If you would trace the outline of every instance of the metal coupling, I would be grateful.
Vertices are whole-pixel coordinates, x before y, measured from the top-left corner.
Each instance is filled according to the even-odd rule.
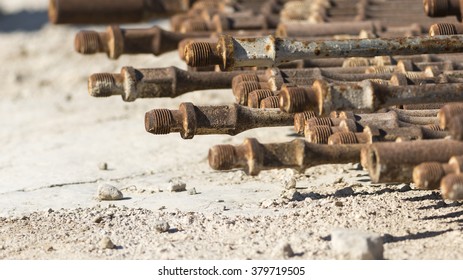
[[[107,27],[106,32],[86,31],[81,31],[76,34],[74,44],[75,50],[84,55],[100,53],[106,53],[110,59],[117,59],[124,54],[153,54],[157,56],[167,52],[177,50],[180,41],[187,38],[202,38],[208,35],[203,33],[194,33],[184,34],[167,31],[159,27],[155,26],[150,28],[141,29],[123,29],[116,25]]]
[[[215,170],[230,170],[236,168],[240,168],[250,175],[258,175],[260,171],[272,169],[293,168],[301,171],[313,166],[325,164],[358,162],[362,145],[344,145],[332,146],[309,143],[301,139],[297,139],[290,142],[282,143],[262,144],[253,138],[248,138],[240,146],[226,145],[217,145],[212,147],[209,151],[208,157],[210,167]]]
[[[307,41],[299,41],[291,39],[270,36],[266,36],[254,38],[237,38],[227,35],[221,35],[217,45],[217,51],[201,52],[201,59],[196,61],[209,61],[220,65],[221,69],[228,70],[245,66],[272,67],[283,63],[301,59],[339,57],[370,57],[388,55],[405,55],[428,54],[451,53],[463,52],[463,35],[427,37],[429,36],[413,37],[406,37],[383,39],[359,39],[337,40]],[[192,43],[186,48],[186,52],[194,52],[193,48],[196,43]],[[198,66],[195,61],[186,59],[189,66]]]
[[[255,109],[242,106],[235,104],[227,106],[196,106],[191,103],[180,103],[179,110],[157,109],[149,111],[145,114],[145,128],[147,132],[154,134],[166,134],[174,132],[180,132],[182,138],[187,139],[192,139],[195,135],[222,134],[235,135],[244,131],[255,128],[266,127],[291,126],[294,121],[294,116],[275,109]]]
[[[147,69],[136,69],[132,67],[123,67],[120,74],[112,73],[99,73],[91,75],[88,80],[88,90],[90,95],[96,97],[106,97],[114,95],[121,95],[123,100],[129,102],[133,101],[139,98],[155,98],[168,97],[173,98],[185,93],[197,90],[218,89],[225,89],[230,88],[233,77],[246,72],[235,71],[233,72],[190,72],[174,67]]]
[[[382,183],[399,182],[408,183],[412,181],[413,168],[422,163],[431,161],[445,163],[453,156],[458,155],[463,155],[463,143],[458,141],[450,140],[416,140],[418,141],[390,142],[375,143],[368,145],[362,153],[361,163],[365,162],[373,183]]]

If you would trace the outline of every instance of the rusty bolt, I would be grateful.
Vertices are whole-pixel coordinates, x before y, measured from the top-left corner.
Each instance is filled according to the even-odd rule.
[[[304,134],[307,141],[311,143],[324,144],[328,144],[328,140],[330,136],[337,133],[353,131],[357,131],[356,125],[354,121],[350,120],[342,120],[340,124],[337,126],[320,125],[316,126],[311,125],[309,121],[307,122],[304,130]]]
[[[287,99],[280,92],[280,107],[283,111],[293,113],[308,110],[315,110],[319,115],[323,115],[335,110],[353,110],[374,111],[378,109],[396,105],[422,103],[434,103],[463,101],[463,96],[460,94],[463,90],[463,84],[433,84],[402,86],[385,86],[366,80],[356,84],[329,84],[325,81],[317,80],[311,88],[304,88],[304,91],[293,95],[289,94]]]
[[[454,156],[450,158],[449,163],[431,162],[426,162],[421,164],[417,166],[413,169],[413,180],[415,184],[418,189],[424,189],[428,190],[433,189],[438,189],[441,179],[445,176],[449,174],[460,174],[463,169],[463,156]]]
[[[396,141],[398,138],[402,141],[407,141],[423,139],[440,139],[445,138],[448,134],[445,132],[439,131],[435,131],[436,127],[413,126],[394,128],[383,128],[371,126],[368,126],[364,128],[363,132],[352,132],[336,133],[329,137],[328,144],[356,144],[358,143],[363,144],[377,142]]]
[[[418,141],[392,142],[373,143],[366,147],[366,151],[362,153],[362,158],[361,162],[365,162],[371,178],[374,183],[401,182],[411,182],[412,178],[413,168],[421,163],[431,161],[445,163],[453,156],[458,155],[463,155],[463,143],[451,140],[416,140]]]
[[[200,38],[207,37],[207,34],[201,33],[193,33],[185,34],[170,32],[162,29],[156,26],[145,29],[123,29],[115,25],[107,28],[105,32],[85,31],[81,31],[76,34],[74,45],[76,51],[82,54],[106,53],[110,59],[117,59],[123,54],[150,54],[159,55],[171,51],[176,50],[180,41],[187,38]]]
[[[294,168],[299,170],[303,170],[310,167],[323,164],[342,163],[358,162],[361,149],[364,145],[343,145],[331,146],[309,143],[301,139],[297,139],[286,143],[260,144],[256,139],[251,138],[245,140],[243,144],[238,146],[228,145],[217,145],[211,148],[208,155],[209,165],[216,170],[229,170],[235,168],[244,168],[245,172],[250,175],[257,175],[262,170],[288,168]]]
[[[275,96],[276,96],[275,92],[274,92],[269,89],[261,89],[253,91],[248,95],[248,101],[247,106],[251,108],[259,108],[262,100],[268,97]]]
[[[233,77],[243,73],[250,73],[245,71],[225,72],[191,72],[182,70],[176,67],[159,68],[149,69],[136,69],[132,67],[123,67],[120,74],[104,73],[93,74],[89,77],[88,84],[89,94],[95,97],[107,97],[113,95],[121,95],[124,101],[133,101],[139,98],[150,98],[169,97],[173,98],[185,93],[197,90],[216,89],[223,89],[230,88]]]
[[[50,22],[57,24],[94,24],[131,23],[145,21],[157,17],[166,17],[173,14],[186,11],[190,6],[191,0],[133,0],[129,1],[125,0],[102,0],[96,1],[84,0],[49,0],[48,14]]]
[[[263,127],[284,126],[288,126],[292,124],[294,120],[294,116],[275,109],[255,109],[242,106],[236,104],[228,106],[196,106],[190,103],[181,103],[179,110],[157,109],[151,110],[145,114],[145,125],[146,131],[155,134],[167,134],[173,132],[180,132],[183,139],[192,139],[194,135],[215,134],[225,134],[234,135],[253,128]]]
[[[463,178],[462,174],[449,174],[442,179],[440,185],[441,194],[444,199],[455,200],[455,201],[459,200],[463,200]]]
[[[458,115],[463,114],[463,103],[451,103],[445,105],[441,107],[439,112],[438,115],[439,120],[439,124],[442,129],[448,129],[449,127],[450,122],[452,118]]]
[[[459,24],[443,23],[436,23],[438,24],[433,24],[429,29],[429,36],[446,35],[450,35],[463,34],[463,25]]]
[[[448,36],[420,37],[408,37],[384,39],[361,39],[339,40],[309,41],[295,41],[291,39],[280,38],[276,38],[272,36],[266,36],[254,38],[237,38],[227,35],[221,35],[217,45],[217,52],[213,51],[201,53],[201,60],[213,61],[215,64],[219,63],[221,69],[229,70],[238,67],[247,66],[270,67],[294,60],[322,57],[370,57],[382,55],[405,55],[435,53],[452,53],[463,52],[463,36],[459,35]],[[194,42],[187,47],[186,52],[193,52]],[[194,61],[187,61],[188,65],[193,66],[197,66]]]

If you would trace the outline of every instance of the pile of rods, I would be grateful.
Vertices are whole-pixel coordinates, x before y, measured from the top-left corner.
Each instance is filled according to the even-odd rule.
[[[176,67],[141,69],[131,66],[123,67],[119,73],[96,73],[89,77],[88,86],[90,95],[97,97],[121,96],[126,103],[142,98],[174,97],[197,90],[231,89],[237,103],[220,106],[196,106],[190,102],[181,103],[178,110],[154,109],[145,114],[145,130],[153,135],[179,132],[182,138],[190,139],[197,135],[216,134],[236,135],[251,128],[293,126],[299,137],[291,142],[262,144],[255,138],[246,139],[242,145],[216,145],[209,150],[209,165],[216,170],[243,169],[248,175],[257,175],[261,170],[292,168],[302,171],[315,165],[360,162],[374,183],[414,183],[415,189],[440,190],[444,199],[463,200],[463,115],[463,40],[461,20],[463,1],[432,0],[308,0],[302,1],[280,0],[85,0],[50,0],[49,17],[52,23],[110,24],[104,32],[82,30],[75,37],[75,50],[83,55],[105,53],[111,60],[127,54],[161,54],[176,50],[187,65],[187,71]],[[158,27],[125,29],[113,24],[140,22],[170,16],[171,31]],[[437,23],[433,17],[441,17]]]

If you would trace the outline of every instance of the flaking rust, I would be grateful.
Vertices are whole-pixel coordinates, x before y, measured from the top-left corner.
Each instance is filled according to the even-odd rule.
[[[245,172],[250,175],[258,175],[262,170],[288,168],[293,168],[301,171],[305,169],[313,166],[325,164],[358,162],[360,158],[360,151],[363,145],[343,145],[331,146],[320,144],[315,144],[309,143],[301,139],[294,140],[290,142],[282,143],[261,144],[255,138],[250,138],[245,140],[243,144],[238,146],[228,145],[218,145],[211,148],[208,155],[209,165],[216,170],[230,170],[236,168],[244,169]]]
[[[156,109],[150,111],[145,114],[145,125],[146,131],[155,134],[167,134],[173,132],[180,132],[183,139],[192,139],[195,135],[214,134],[225,134],[234,135],[250,129],[261,127],[286,126],[291,126],[294,121],[294,116],[276,109],[255,109],[242,106],[237,104],[222,106],[195,106],[190,103],[182,103],[178,110]]]
[[[359,39],[337,40],[309,41],[301,41],[271,36],[266,36],[254,38],[237,38],[227,35],[223,35],[219,37],[216,52],[209,51],[202,54],[202,60],[213,61],[215,65],[219,63],[220,67],[225,70],[229,70],[239,67],[247,66],[268,67],[272,67],[287,62],[300,59],[307,59],[321,57],[370,57],[386,55],[409,55],[443,53],[456,53],[463,52],[463,36],[459,35],[447,36],[438,36],[430,37],[426,36],[393,38],[387,39]],[[194,42],[186,48],[186,52],[193,52]],[[188,66],[197,66],[193,60],[187,60]]]

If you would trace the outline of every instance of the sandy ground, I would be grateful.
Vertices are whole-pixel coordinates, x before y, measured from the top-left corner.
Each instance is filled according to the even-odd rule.
[[[109,61],[105,55],[81,56],[73,51],[74,33],[83,28],[103,30],[102,26],[52,26],[47,23],[46,0],[0,0],[0,33],[0,83],[0,259],[282,259],[284,245],[289,243],[295,254],[293,259],[336,259],[331,249],[331,232],[339,227],[379,233],[383,238],[385,259],[463,259],[462,235],[463,215],[462,204],[443,202],[438,193],[413,190],[413,185],[372,185],[365,171],[359,169],[357,164],[318,166],[299,174],[291,170],[266,171],[255,177],[246,176],[242,171],[218,172],[210,169],[207,162],[207,150],[213,145],[226,143],[239,144],[247,137],[256,137],[261,143],[291,141],[292,128],[257,129],[234,136],[198,136],[191,140],[182,140],[178,134],[154,136],[145,132],[143,123],[144,113],[153,108],[177,109],[180,102],[190,101],[200,105],[214,105],[230,103],[234,101],[230,90],[194,92],[175,99],[141,100],[126,104],[119,98],[94,99],[87,94],[87,79],[90,74],[100,72],[118,72],[122,66],[149,67],[184,66],[175,53],[159,56],[125,56],[117,61]],[[103,183],[109,183],[121,189],[126,199],[113,202],[102,202],[95,199],[98,186]],[[187,191],[176,193],[166,191],[170,180],[186,181],[188,191],[194,187],[198,194],[192,195]],[[103,249],[101,243],[103,236],[111,237],[116,249]],[[284,181],[293,176],[297,181],[296,189],[286,190]],[[159,221],[170,224],[166,232],[156,231]],[[106,161],[110,170],[100,170],[97,165]]]

